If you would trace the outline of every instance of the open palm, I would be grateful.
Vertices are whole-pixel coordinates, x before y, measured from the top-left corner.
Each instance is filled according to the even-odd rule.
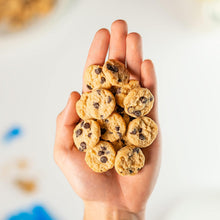
[[[54,154],[55,160],[61,169],[76,193],[83,199],[85,203],[90,203],[103,204],[133,213],[140,212],[144,210],[147,201],[154,187],[158,175],[160,164],[160,147],[159,134],[155,141],[150,147],[143,149],[146,158],[146,162],[144,167],[137,175],[124,177],[117,174],[114,168],[104,173],[96,173],[87,166],[84,159],[85,153],[78,151],[74,145],[72,136],[74,128],[78,122],[79,118],[75,109],[75,103],[81,96],[76,92],[72,92],[66,107],[57,117],[57,124]],[[111,27],[111,35],[107,29],[101,29],[96,33],[90,48],[85,68],[92,64],[96,64],[103,65],[109,48],[109,58],[118,60],[125,63],[132,74],[131,78],[139,80],[142,86],[151,90],[155,97],[155,105],[149,116],[158,123],[157,114],[156,78],[153,65],[151,61],[142,59],[142,47],[141,36],[136,33],[127,33],[127,25],[125,21],[121,20],[116,20]],[[87,88],[83,82],[83,93]]]

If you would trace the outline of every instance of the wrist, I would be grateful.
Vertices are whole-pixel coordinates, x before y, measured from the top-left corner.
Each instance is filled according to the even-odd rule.
[[[108,204],[100,202],[84,202],[85,207],[84,210],[84,220],[144,220],[144,216],[145,212],[144,210],[139,212],[131,212],[125,209],[120,209],[117,207],[115,207],[110,204]]]

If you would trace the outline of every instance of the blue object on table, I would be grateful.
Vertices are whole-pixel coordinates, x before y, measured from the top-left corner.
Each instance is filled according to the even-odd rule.
[[[23,212],[22,210],[22,212],[12,216],[6,219],[9,220],[55,220],[46,210],[43,206],[37,205],[36,206],[35,205],[30,213],[28,212]]]
[[[14,126],[9,129],[8,130],[3,137],[3,141],[6,142],[10,142],[16,138],[22,135],[23,132],[21,127],[19,126]]]

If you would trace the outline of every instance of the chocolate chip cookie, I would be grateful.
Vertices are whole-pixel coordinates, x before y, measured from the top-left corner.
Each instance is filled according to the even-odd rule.
[[[156,137],[158,133],[158,128],[156,123],[150,118],[145,116],[146,117],[142,117],[135,119],[129,123],[126,136],[127,136],[129,142],[136,146],[144,148],[145,147],[147,147],[152,144]]]
[[[78,116],[84,120],[85,120],[93,118],[94,119],[104,119],[108,117],[114,111],[115,105],[115,99],[113,95],[110,91],[103,89],[98,89],[96,90],[92,90],[91,92],[82,94],[81,98],[77,101],[76,105],[76,109]]]
[[[141,149],[137,147],[130,145],[132,146],[126,146],[120,149],[117,153],[115,161],[115,169],[118,174],[122,176],[129,175],[134,175],[138,173],[140,169],[144,166],[145,162],[145,157]]]
[[[117,88],[115,97],[116,103],[117,104],[123,108],[124,108],[124,103],[123,103],[125,98],[130,91],[135,88],[140,88],[140,86],[139,81],[135,80],[130,80],[129,83]]]
[[[83,93],[80,98],[76,103],[76,111],[79,117],[84,120],[90,119],[92,118],[90,114],[89,115],[88,106],[88,97],[92,94],[90,93]]]
[[[118,61],[110,59],[111,60],[107,60],[103,67],[103,71],[110,83],[115,86],[123,86],[123,85],[128,83],[130,75],[129,71],[126,68],[124,64]]]
[[[82,121],[76,126],[74,130],[73,135],[74,142],[78,150],[85,152],[90,147],[94,147],[99,141],[100,135],[101,137],[101,132],[99,124],[96,121],[92,120],[84,120],[86,121]]]
[[[132,89],[125,98],[124,101],[124,106],[125,112],[129,115],[133,117],[140,117],[145,115],[149,113],[153,106],[154,102],[154,98],[151,92],[146,88],[134,88],[136,89]]]
[[[101,137],[103,140],[107,140],[111,142],[113,142],[117,140],[122,138],[126,131],[126,126],[125,122],[122,117],[117,113],[113,112],[108,118],[101,120],[98,121],[100,125],[101,129]]]
[[[111,88],[111,84],[110,83],[106,77],[102,70],[102,66],[98,65],[91,65],[86,69],[84,78],[85,82],[86,85],[89,90],[102,88],[107,89]]]
[[[116,154],[114,149],[111,143],[104,141],[100,141],[95,147],[89,148],[86,152],[85,160],[87,164],[93,171],[101,173],[106,171],[114,167],[115,157]]]

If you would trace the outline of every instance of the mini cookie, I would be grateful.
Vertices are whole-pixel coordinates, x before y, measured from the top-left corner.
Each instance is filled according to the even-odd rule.
[[[86,85],[89,90],[103,88],[107,89],[111,88],[111,85],[109,81],[107,80],[105,75],[102,70],[102,66],[98,65],[91,65],[86,69],[84,78],[85,80]]]
[[[144,166],[145,162],[145,157],[141,149],[131,145],[132,146],[126,146],[120,149],[117,153],[115,161],[115,169],[119,175],[125,176],[126,175],[134,175],[138,173],[140,169]]]
[[[125,98],[124,101],[124,108],[126,113],[133,117],[138,117],[143,116],[149,113],[153,106],[154,100],[154,98],[151,92],[146,88],[135,88],[137,89],[132,89]]]
[[[100,125],[101,129],[101,137],[103,140],[107,140],[111,142],[113,142],[117,140],[122,138],[126,131],[126,126],[125,122],[122,117],[117,113],[112,113],[108,118],[101,120],[98,121]]]
[[[158,129],[157,125],[151,118],[147,117],[142,117],[135,119],[129,123],[126,136],[127,136],[129,142],[136,146],[144,148],[152,144],[152,143],[155,139],[158,133]]]
[[[78,124],[75,128],[73,134],[73,136],[74,142],[77,148],[81,151],[86,152],[87,149],[96,145],[99,141],[100,135],[101,137],[101,132],[99,124],[96,121],[92,120],[88,120],[78,123]]]
[[[105,119],[114,111],[115,107],[115,99],[113,95],[110,91],[103,89],[96,89],[98,90],[93,90],[90,94],[87,101],[87,108],[86,110],[91,117],[95,119]]]
[[[135,88],[140,88],[140,86],[139,81],[135,80],[130,80],[129,83],[117,88],[115,97],[116,103],[120,106],[124,108],[124,103],[123,103],[125,98],[130,91]]]
[[[113,147],[109,142],[101,141],[94,147],[90,148],[86,151],[86,153],[85,160],[87,164],[93,171],[101,173],[106,171],[114,167],[115,157],[115,151]]]
[[[109,59],[111,60],[106,61],[106,62],[103,67],[103,71],[110,83],[115,86],[121,86],[128,83],[130,75],[129,71],[126,68],[124,64],[118,61]]]
[[[118,140],[113,142],[112,143],[112,144],[116,152],[121,149],[121,148],[125,146],[124,141],[121,139]]]
[[[78,115],[81,119],[86,120],[92,118],[89,114],[87,100],[88,102],[88,97],[89,97],[91,93],[83,93],[80,98],[76,103],[76,111]]]

